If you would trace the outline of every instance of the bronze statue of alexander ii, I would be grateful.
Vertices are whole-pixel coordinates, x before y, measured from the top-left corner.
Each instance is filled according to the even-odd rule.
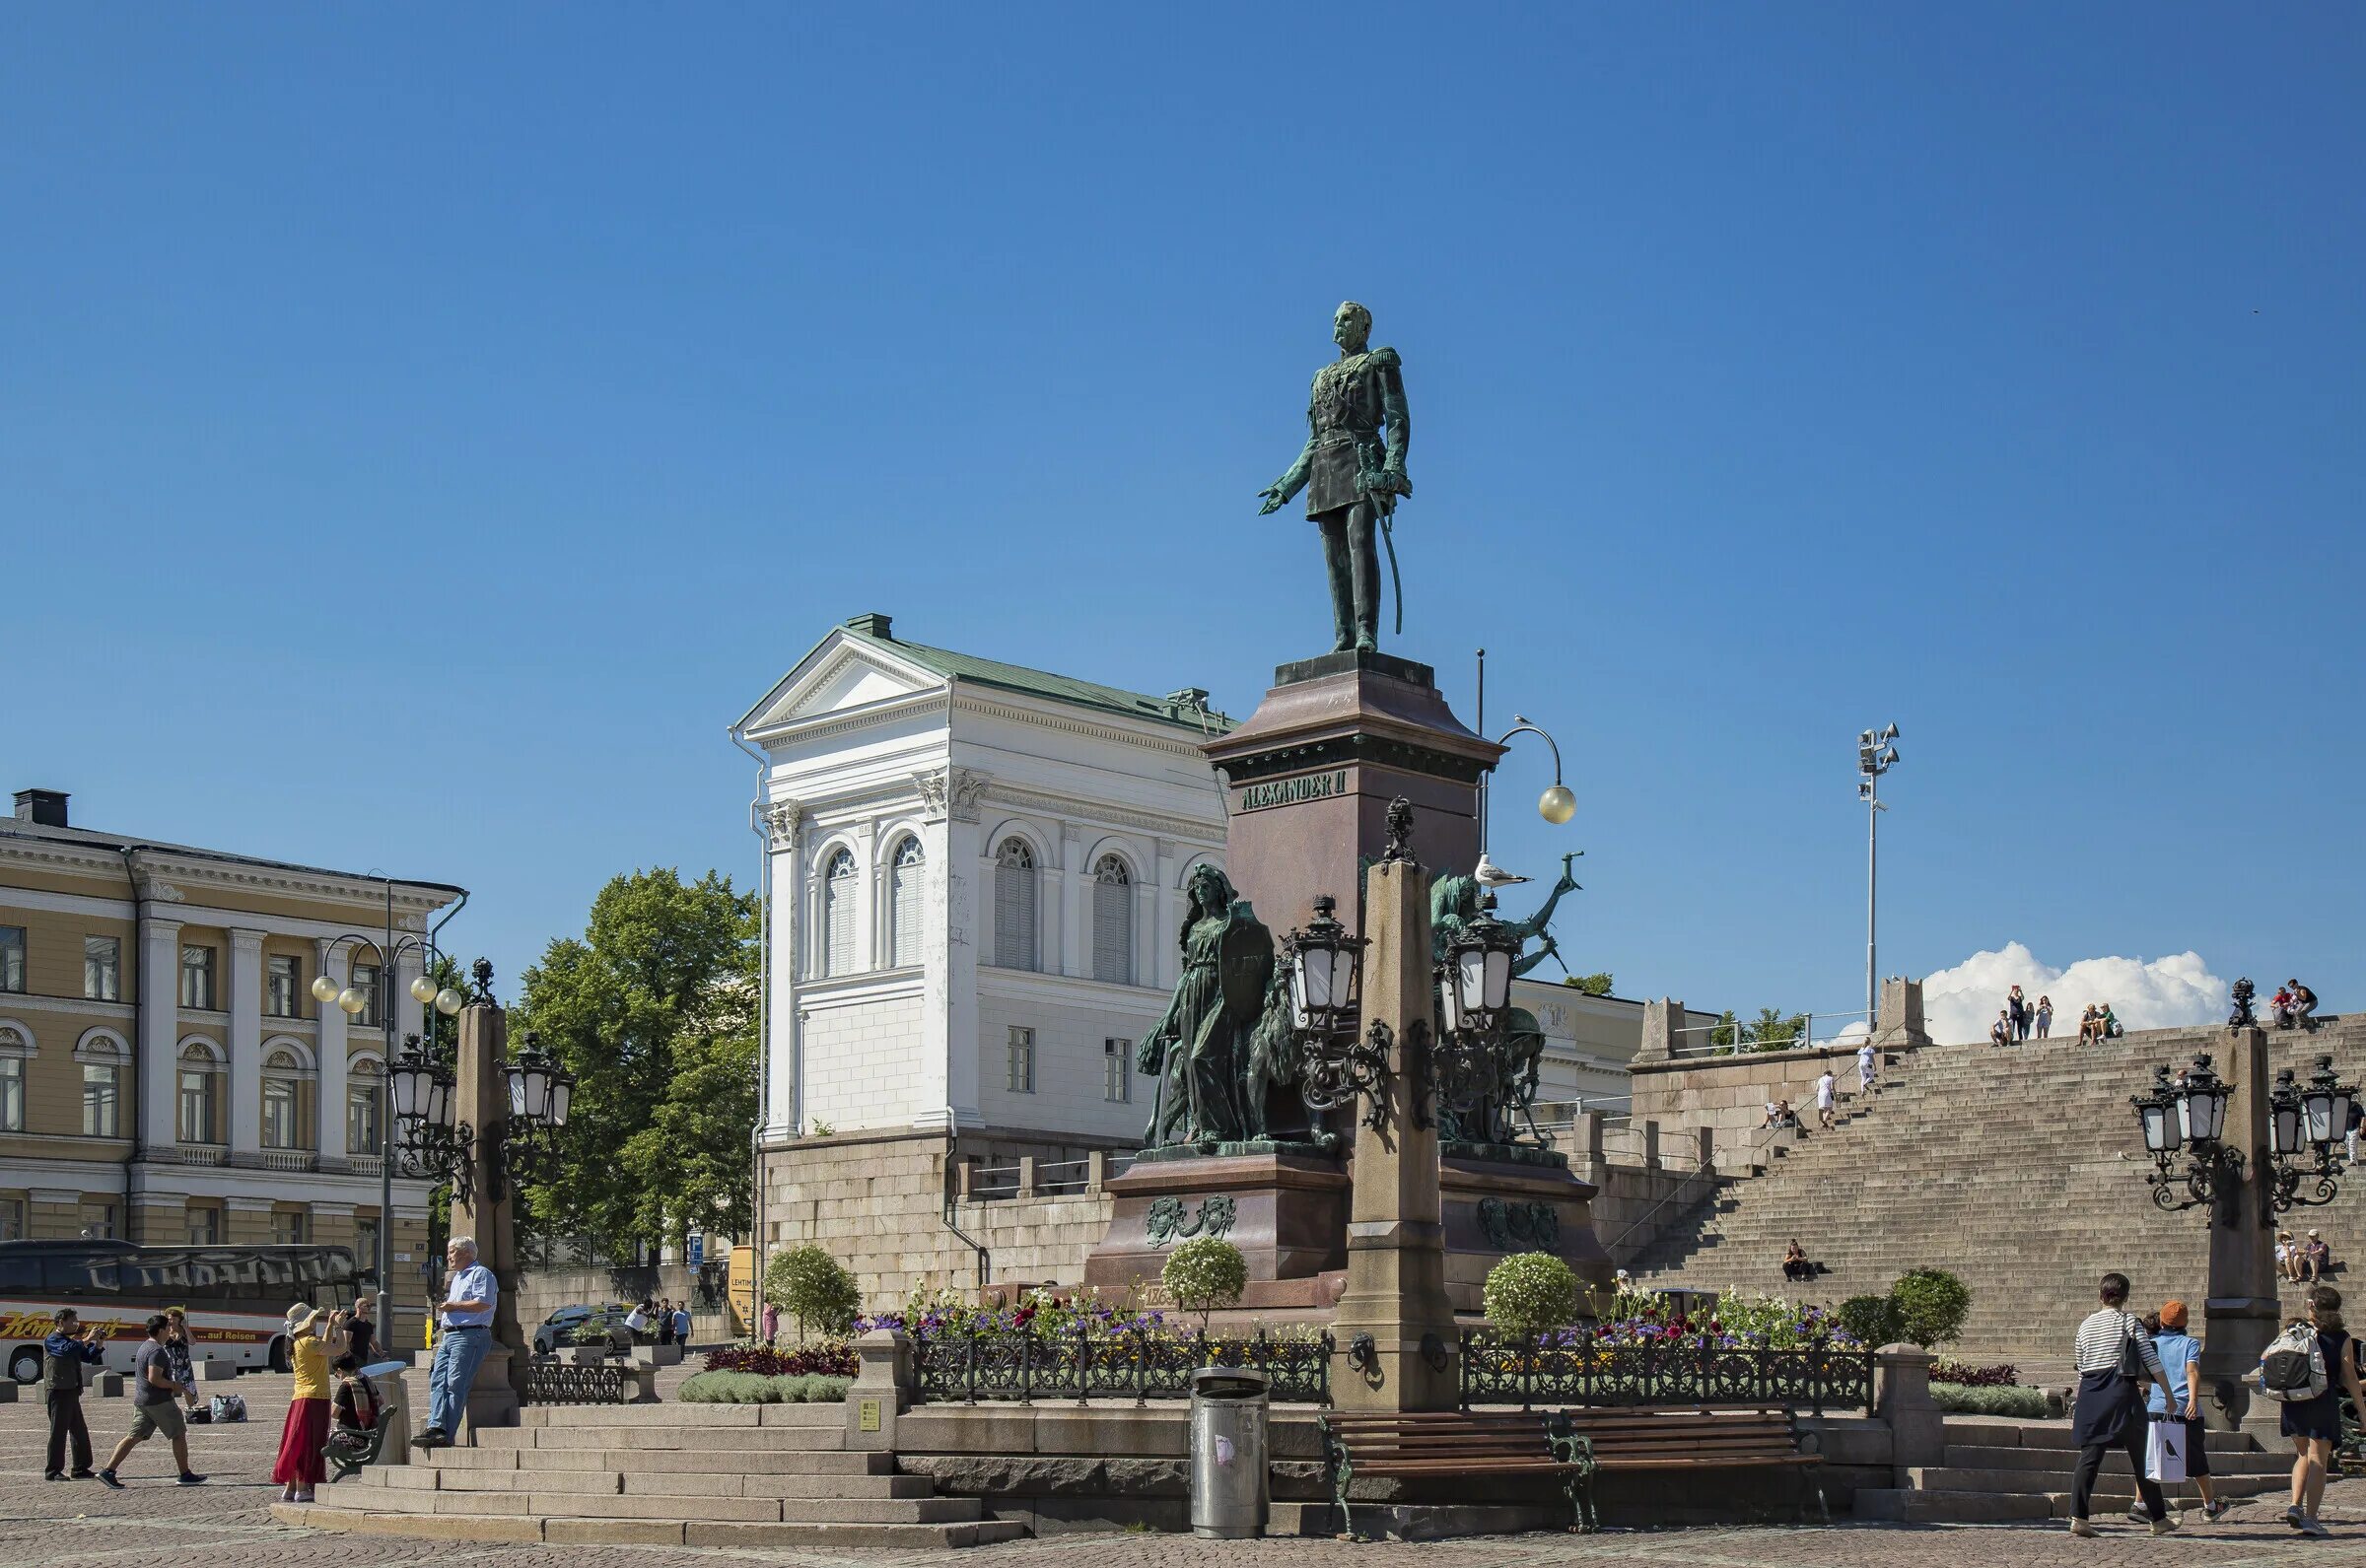
[[[1410,430],[1400,358],[1392,348],[1368,348],[1372,314],[1353,300],[1338,307],[1333,335],[1341,357],[1315,374],[1308,407],[1309,439],[1297,458],[1278,480],[1262,492],[1261,515],[1278,511],[1303,488],[1307,495],[1307,515],[1321,531],[1335,622],[1335,650],[1377,648],[1379,582],[1375,533],[1388,525],[1397,499],[1413,494],[1405,468]]]

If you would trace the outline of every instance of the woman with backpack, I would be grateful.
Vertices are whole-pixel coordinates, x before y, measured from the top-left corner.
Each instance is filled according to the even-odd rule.
[[[2344,1388],[2366,1412],[2366,1389],[2361,1388],[2358,1345],[2344,1330],[2339,1292],[2320,1284],[2309,1292],[2309,1322],[2290,1325],[2261,1360],[2262,1391],[2283,1401],[2281,1432],[2295,1442],[2296,1459],[2292,1479],[2292,1502],[2284,1514],[2285,1522],[2306,1535],[2322,1538],[2330,1534],[2318,1519],[2331,1455],[2341,1436],[2340,1395]]]

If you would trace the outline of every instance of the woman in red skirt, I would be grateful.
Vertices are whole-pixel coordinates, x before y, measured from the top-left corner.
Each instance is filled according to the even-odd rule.
[[[329,1359],[342,1351],[342,1314],[326,1318],[317,1308],[299,1303],[288,1310],[285,1324],[295,1384],[271,1479],[282,1484],[281,1502],[313,1502],[315,1488],[325,1477],[324,1448],[330,1424]]]

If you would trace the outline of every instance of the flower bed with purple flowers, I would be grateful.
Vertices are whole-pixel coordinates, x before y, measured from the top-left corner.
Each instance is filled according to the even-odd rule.
[[[913,1298],[904,1308],[858,1321],[857,1329],[900,1329],[912,1337],[919,1401],[1029,1401],[1038,1398],[1127,1398],[1139,1402],[1189,1398],[1191,1374],[1207,1366],[1250,1367],[1266,1373],[1274,1400],[1327,1403],[1330,1337],[1313,1327],[1228,1335],[1171,1327],[1164,1312],[1133,1302],[1115,1304],[1090,1297],[1071,1299],[1034,1291],[1014,1306],[977,1307],[947,1295]]]
[[[855,1347],[847,1340],[831,1340],[784,1348],[749,1341],[716,1348],[705,1354],[705,1371],[742,1373],[765,1377],[824,1376],[853,1379],[860,1369]]]

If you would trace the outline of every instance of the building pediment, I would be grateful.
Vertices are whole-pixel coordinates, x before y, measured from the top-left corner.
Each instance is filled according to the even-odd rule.
[[[915,698],[942,694],[948,685],[944,678],[917,663],[885,650],[871,640],[856,638],[839,629],[826,638],[793,669],[748,714],[739,727],[751,738],[825,718],[877,709]]]

